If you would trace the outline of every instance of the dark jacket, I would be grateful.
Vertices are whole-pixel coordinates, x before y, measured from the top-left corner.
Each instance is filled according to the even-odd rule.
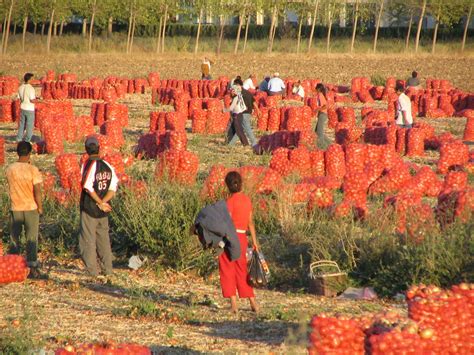
[[[81,185],[83,187],[90,172],[93,163],[95,162],[96,166],[93,186],[94,190],[99,197],[103,199],[107,193],[111,184],[113,175],[111,169],[104,161],[99,158],[90,158],[84,163]],[[109,214],[100,210],[96,203],[88,193],[83,188],[81,193],[80,202],[80,211],[84,211],[90,216],[94,218],[101,218],[105,217]]]
[[[200,240],[203,245],[204,249],[211,248],[216,248],[220,254],[224,249],[232,262],[240,258],[241,254],[240,242],[239,241],[234,224],[231,218],[225,201],[222,200],[205,207],[199,212],[194,223],[198,235]],[[223,250],[218,244],[223,241],[225,245]]]
[[[252,93],[245,89],[242,89],[242,96],[245,104],[247,108],[243,113],[248,114],[252,114],[253,110],[254,100],[255,102],[254,97]]]

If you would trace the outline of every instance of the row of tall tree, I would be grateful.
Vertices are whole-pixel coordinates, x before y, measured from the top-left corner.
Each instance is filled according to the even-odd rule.
[[[74,18],[82,20],[82,36],[88,39],[88,51],[92,50],[93,38],[98,29],[108,35],[112,34],[114,24],[127,25],[126,53],[132,53],[137,26],[151,27],[156,37],[155,53],[165,53],[167,27],[171,21],[197,23],[194,52],[198,53],[203,22],[210,17],[218,25],[216,52],[220,54],[226,26],[230,19],[237,19],[238,23],[233,52],[246,51],[249,26],[259,16],[263,16],[269,24],[268,43],[267,52],[272,52],[278,25],[285,21],[289,12],[297,14],[296,52],[300,53],[302,46],[302,29],[305,24],[310,24],[310,33],[307,39],[307,52],[311,51],[316,25],[327,27],[326,50],[330,51],[333,25],[343,18],[347,25],[352,27],[350,51],[354,51],[358,30],[369,25],[375,27],[372,50],[376,53],[380,27],[383,20],[391,25],[407,27],[406,46],[408,50],[414,35],[414,51],[418,52],[423,21],[428,15],[435,20],[432,42],[432,52],[435,53],[439,26],[451,27],[462,24],[464,28],[461,49],[464,51],[474,0],[286,0],[93,0],[0,0],[0,17],[3,21],[0,27],[2,35],[1,53],[7,53],[10,32],[17,33],[17,27],[22,29],[22,46],[24,51],[28,24],[33,25],[33,34],[47,35],[46,48],[48,53],[51,49],[52,37],[62,35],[64,26]]]

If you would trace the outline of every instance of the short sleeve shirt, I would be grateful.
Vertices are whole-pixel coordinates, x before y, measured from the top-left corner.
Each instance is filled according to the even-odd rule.
[[[89,172],[85,180],[83,188],[89,191],[90,192],[94,192],[94,184],[96,176],[96,163],[94,163],[91,167]],[[113,191],[117,191],[118,183],[118,177],[117,177],[114,169],[108,162],[104,161],[103,162],[110,168],[112,175],[109,190]],[[81,168],[81,174],[83,173],[84,169],[84,164]]]
[[[403,119],[403,113],[401,112],[405,112],[408,124],[413,124],[412,109],[410,98],[405,94],[403,92],[399,97],[397,103],[397,109],[398,113],[397,117],[396,124],[401,125],[405,124],[404,120]]]
[[[251,89],[255,89],[255,86],[251,78],[247,78],[243,83],[243,88],[247,90]]]
[[[42,177],[38,168],[28,163],[17,162],[10,165],[6,170],[6,174],[8,185],[12,211],[32,211],[37,209],[38,207],[34,197],[34,185],[42,183]]]
[[[268,91],[273,92],[279,92],[283,91],[286,87],[283,81],[283,80],[278,77],[271,78],[268,84]]]
[[[28,84],[24,84],[19,87],[18,93],[18,97],[21,101],[20,108],[25,111],[34,111],[35,109],[34,103],[30,101],[32,101],[36,99],[35,90],[32,85]]]

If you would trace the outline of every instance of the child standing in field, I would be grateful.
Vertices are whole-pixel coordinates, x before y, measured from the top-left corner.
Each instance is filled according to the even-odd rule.
[[[247,278],[247,256],[246,256],[248,244],[247,235],[247,231],[249,231],[252,239],[253,248],[258,252],[259,248],[257,243],[255,227],[253,220],[252,209],[252,204],[250,198],[242,192],[242,176],[237,172],[234,171],[227,174],[225,181],[230,194],[227,200],[227,207],[235,227],[240,244],[241,252],[240,258],[232,262],[226,253],[222,253],[219,257],[219,270],[222,293],[225,298],[230,298],[232,312],[238,313],[238,308],[236,294],[238,290],[239,298],[248,298],[250,303],[251,308],[254,312],[258,312],[258,308],[253,289],[248,283]]]

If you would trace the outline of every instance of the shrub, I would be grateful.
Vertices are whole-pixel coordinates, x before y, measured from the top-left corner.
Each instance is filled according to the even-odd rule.
[[[146,196],[139,198],[130,190],[122,189],[114,202],[111,217],[112,224],[111,229],[115,242],[123,251],[137,248],[140,252],[153,255],[165,266],[183,270],[195,267],[203,274],[207,273],[212,264],[208,253],[203,253],[201,245],[196,237],[188,234],[195,217],[202,206],[197,189],[187,188],[169,183],[156,184],[150,181]]]
[[[382,235],[376,235],[363,241],[359,247],[358,264],[353,273],[364,282],[375,287],[376,291],[383,295],[391,295],[406,290],[410,285],[419,283],[432,284],[446,287],[464,280],[474,280],[474,263],[472,257],[474,250],[474,240],[471,235],[474,222],[470,221],[466,224],[457,223],[444,230],[440,230],[435,227],[423,234],[423,240],[417,241],[408,236]]]
[[[372,85],[377,86],[385,86],[386,82],[386,80],[382,75],[378,74],[375,74],[371,76],[371,81]]]
[[[381,210],[371,215],[364,221],[357,221],[350,217],[336,220],[330,213],[318,210],[308,214],[305,208],[274,201],[267,204],[268,210],[263,213],[255,212],[257,233],[272,272],[271,287],[307,287],[307,276],[310,262],[325,259],[336,261],[342,269],[349,272],[352,282],[361,285],[373,286],[381,296],[390,296],[407,289],[411,284],[422,283],[448,286],[460,281],[474,279],[474,264],[472,257],[474,250],[474,241],[472,237],[473,221],[464,224],[457,223],[444,230],[440,230],[437,226],[432,226],[420,232],[418,236],[401,235],[394,233],[396,222],[389,210]]]

